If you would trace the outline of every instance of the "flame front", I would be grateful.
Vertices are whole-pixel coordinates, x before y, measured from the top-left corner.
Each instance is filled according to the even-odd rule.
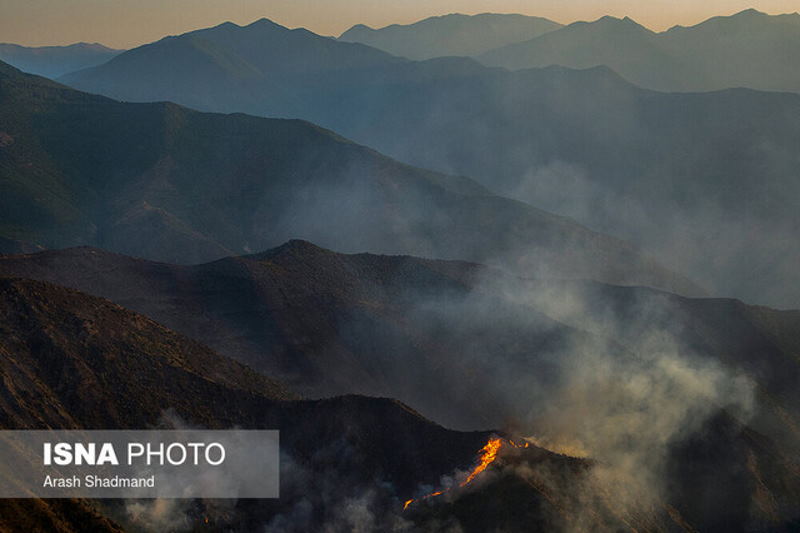
[[[480,458],[480,462],[464,481],[459,485],[462,487],[470,483],[473,479],[487,468],[490,464],[496,460],[498,452],[502,445],[502,441],[499,437],[494,439],[490,439],[487,443],[481,450],[482,453]]]
[[[499,452],[503,444],[503,439],[499,438],[491,438],[480,451],[481,453],[479,460],[479,464],[473,469],[464,481],[459,484],[460,487],[464,487],[470,483],[480,474],[487,469],[489,465],[493,463],[497,458]],[[420,498],[420,500],[423,500],[444,494],[447,491],[436,491]],[[509,440],[508,443],[515,448],[527,448],[530,443],[518,444]],[[404,503],[403,510],[407,509],[416,499],[409,499]]]

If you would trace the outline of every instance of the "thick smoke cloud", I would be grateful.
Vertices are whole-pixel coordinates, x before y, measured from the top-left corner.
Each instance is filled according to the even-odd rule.
[[[347,473],[331,467],[331,454],[344,454],[348,452],[337,445],[327,449],[322,449],[306,464],[300,464],[287,454],[281,458],[282,494],[282,510],[264,524],[263,533],[299,533],[307,531],[317,531],[328,533],[343,531],[366,533],[377,531],[413,531],[413,524],[402,516],[398,511],[401,505],[395,494],[395,489],[389,482],[366,485],[347,480]],[[320,468],[321,464],[328,464],[327,468]]]
[[[744,425],[758,409],[753,381],[740,369],[723,364],[711,354],[699,351],[675,325],[675,308],[656,292],[645,289],[622,311],[597,300],[585,283],[560,280],[524,280],[485,268],[470,293],[415,295],[405,319],[443,347],[434,360],[425,360],[402,343],[374,356],[374,364],[408,386],[390,385],[392,394],[438,422],[460,429],[496,429],[527,437],[532,443],[561,454],[593,460],[589,476],[579,483],[564,480],[564,475],[540,466],[518,465],[520,477],[561,489],[572,518],[551,516],[553,522],[568,531],[591,530],[600,517],[612,513],[633,520],[679,519],[681,513],[671,505],[674,450],[701,433],[723,412]],[[354,338],[369,339],[371,324],[350,320],[339,327]],[[438,487],[419,486],[416,496],[451,486],[455,472],[445,474]],[[447,496],[458,499],[459,490]],[[636,296],[637,289],[623,289]],[[461,351],[446,349],[453,344]]]
[[[547,353],[545,362],[532,358],[529,372],[524,372],[518,367],[509,367],[506,374],[501,369],[481,384],[515,412],[516,430],[530,436],[530,441],[559,453],[590,458],[597,462],[583,489],[595,499],[605,493],[614,495],[614,504],[630,515],[668,504],[667,466],[673,446],[691,437],[723,409],[745,424],[755,410],[753,382],[735,369],[726,368],[706,354],[697,353],[676,334],[661,327],[671,310],[645,298],[634,306],[633,312],[643,326],[633,340],[627,331],[631,327],[613,314],[599,315],[580,286],[562,282],[538,282],[530,285],[507,278],[488,277],[478,290],[502,295],[506,301],[517,303],[520,314],[541,313],[575,328],[559,349]],[[528,395],[520,394],[521,382],[528,386]],[[501,368],[507,362],[495,359],[491,364]],[[475,308],[464,307],[462,312],[475,313]],[[544,364],[550,369],[546,372],[536,372]],[[627,345],[620,345],[617,339],[627,339]]]

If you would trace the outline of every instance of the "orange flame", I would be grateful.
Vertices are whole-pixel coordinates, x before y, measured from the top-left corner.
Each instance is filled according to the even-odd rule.
[[[499,438],[492,438],[487,443],[480,451],[481,453],[479,460],[479,464],[473,469],[465,480],[458,485],[464,487],[470,483],[480,474],[487,469],[489,465],[495,461],[503,443],[503,439]],[[420,500],[423,500],[444,494],[445,491],[437,491],[420,498]],[[529,443],[518,444],[513,441],[509,440],[508,443],[515,448],[525,448],[529,447]],[[409,499],[404,503],[403,510],[406,510],[416,499]]]
[[[474,478],[485,470],[490,464],[496,460],[498,452],[502,445],[502,441],[499,437],[494,439],[490,439],[487,443],[481,450],[482,454],[480,458],[480,462],[464,481],[459,485],[462,487],[470,483]]]

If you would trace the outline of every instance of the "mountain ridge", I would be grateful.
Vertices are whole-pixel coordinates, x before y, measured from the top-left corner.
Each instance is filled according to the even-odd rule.
[[[0,114],[6,118],[6,135],[15,140],[0,151],[0,163],[4,167],[4,237],[33,242],[49,248],[91,244],[128,254],[172,262],[195,263],[274,246],[294,236],[346,251],[374,251],[475,260],[517,268],[655,285],[692,293],[700,292],[690,281],[665,269],[630,244],[514,200],[494,196],[469,178],[426,171],[398,162],[322,128],[297,119],[267,119],[238,114],[203,114],[169,103],[131,104],[80,93],[38,78],[16,74],[9,72],[0,89],[8,95]]]
[[[728,300],[692,300],[645,289],[590,284],[587,288],[536,280],[511,281],[504,273],[469,263],[365,254],[341,255],[297,239],[264,253],[191,267],[153,263],[86,248],[0,257],[0,328],[12,334],[0,336],[0,347],[22,358],[26,341],[17,324],[26,324],[64,343],[77,343],[86,336],[58,332],[93,327],[98,339],[116,339],[125,327],[109,332],[97,315],[137,316],[113,304],[47,283],[10,279],[6,276],[24,276],[81,287],[139,310],[191,336],[229,348],[244,330],[226,336],[225,330],[236,322],[262,334],[277,330],[276,342],[300,347],[325,369],[323,380],[329,383],[349,374],[344,388],[354,389],[381,375],[398,380],[395,385],[379,380],[373,392],[380,396],[398,392],[412,403],[352,395],[322,400],[268,402],[248,392],[203,380],[203,401],[187,401],[180,387],[209,373],[210,365],[199,364],[199,376],[166,379],[155,395],[132,394],[145,404],[121,424],[152,423],[159,406],[171,405],[183,419],[201,425],[281,428],[283,445],[319,479],[330,461],[327,449],[337,456],[334,500],[309,491],[306,484],[282,486],[281,501],[236,505],[235,518],[249,521],[251,529],[309,497],[316,508],[375,489],[374,467],[392,484],[377,497],[400,510],[404,500],[426,494],[442,483],[438,477],[470,465],[492,432],[453,432],[430,420],[455,420],[431,408],[437,405],[465,414],[463,399],[488,408],[485,427],[493,420],[504,426],[546,431],[548,408],[568,420],[570,402],[557,395],[530,413],[537,399],[532,381],[557,389],[563,378],[547,361],[570,368],[563,358],[570,356],[593,369],[592,357],[607,349],[621,365],[611,381],[618,384],[636,359],[629,356],[653,330],[686,343],[693,360],[690,384],[707,377],[703,361],[717,361],[732,373],[739,367],[787,412],[774,414],[768,402],[752,422],[771,435],[758,433],[724,410],[706,406],[708,418],[681,429],[665,449],[648,450],[648,457],[667,453],[667,466],[662,497],[694,528],[736,531],[750,521],[779,525],[797,515],[798,478],[790,466],[798,435],[781,435],[800,412],[795,386],[800,366],[790,355],[800,343],[795,332],[800,314],[758,309]],[[546,453],[532,444],[529,452],[506,450],[474,489],[456,489],[446,496],[420,504],[402,516],[420,525],[443,516],[459,518],[468,532],[486,530],[480,516],[488,509],[526,509],[526,519],[504,521],[510,531],[528,531],[532,520],[551,528],[549,504],[577,515],[588,506],[590,523],[617,524],[621,516],[642,524],[670,523],[670,512],[630,509],[620,499],[598,497],[590,484],[594,462]],[[93,423],[108,428],[121,422],[115,412],[127,389],[149,380],[159,366],[144,363],[138,371],[105,372],[112,391],[98,410],[96,401],[70,403],[66,412],[81,413],[90,405]],[[573,327],[606,329],[610,316],[620,325],[614,342]],[[163,359],[157,345],[109,342],[99,353],[152,348]],[[39,370],[45,383],[64,378],[57,359]],[[334,353],[342,344],[361,351],[362,372],[350,365],[355,352],[341,359]],[[767,496],[778,505],[772,515],[757,506],[731,504]],[[660,363],[646,366],[649,389],[658,397]],[[420,385],[431,379],[432,388],[412,397],[396,384]],[[21,304],[7,297],[7,286],[34,293]],[[286,360],[313,378],[297,349]],[[516,394],[523,409],[506,421],[497,418],[508,411]],[[262,346],[256,350],[263,359],[280,360],[283,356]],[[671,419],[659,415],[644,418],[648,427]],[[576,301],[584,302],[586,314],[570,315]],[[62,317],[60,309],[72,307],[81,319]],[[333,440],[359,452],[344,456]],[[434,365],[424,364],[418,353],[430,351]],[[285,479],[304,479],[303,474],[291,468]],[[558,322],[536,313],[559,311]],[[79,359],[96,351],[83,348],[74,352]],[[366,464],[338,466],[349,457]],[[336,318],[328,328],[320,317],[327,314]],[[48,413],[48,409],[23,410],[21,414]],[[644,357],[659,349],[645,343]],[[751,492],[762,479],[760,497]],[[0,401],[0,421],[8,414]],[[88,356],[86,363],[95,368],[97,360]],[[582,355],[582,342],[592,349]],[[603,403],[593,394],[592,406]]]
[[[320,499],[355,497],[382,481],[381,502],[397,505],[398,494],[410,493],[420,482],[435,482],[441,474],[468,466],[492,432],[463,433],[445,429],[392,399],[352,396],[310,401],[272,394],[269,389],[251,388],[247,370],[135,313],[107,301],[55,285],[29,280],[0,278],[0,350],[3,354],[0,369],[7,385],[0,403],[0,426],[5,429],[82,428],[120,429],[170,426],[184,424],[211,429],[243,428],[280,429],[282,453],[282,499],[237,504],[219,514],[219,520],[242,520],[249,531],[310,498],[320,511],[325,511]],[[0,507],[0,523],[17,528],[26,523],[31,527],[77,532],[94,525],[96,531],[120,531],[118,524],[121,519],[136,530],[157,528],[154,524],[140,523],[120,505],[74,500],[5,500]],[[336,481],[337,493],[296,487],[307,471]],[[216,511],[190,506],[185,511],[188,524],[200,524]],[[336,464],[348,468],[330,472],[328,455],[350,450],[350,458],[338,455]],[[212,366],[195,357],[203,352],[217,362]],[[225,366],[233,370],[230,379],[220,380]],[[183,366],[197,369],[187,373]]]
[[[788,368],[772,375],[796,341],[769,341],[759,335],[759,328],[783,332],[800,314],[748,306],[736,300],[688,299],[647,288],[584,285],[576,281],[521,280],[500,270],[473,263],[424,259],[410,256],[338,253],[301,240],[293,240],[266,252],[191,266],[157,263],[86,247],[0,257],[0,276],[26,277],[63,285],[111,299],[269,375],[277,376],[296,390],[311,397],[354,392],[395,396],[437,419],[465,428],[494,411],[515,410],[514,404],[499,405],[460,395],[459,379],[442,375],[436,382],[442,394],[452,394],[450,401],[428,403],[423,367],[438,374],[436,360],[458,353],[465,370],[475,354],[475,366],[483,365],[478,353],[494,353],[493,360],[521,368],[509,384],[537,365],[571,338],[587,345],[636,345],[644,327],[658,327],[676,338],[687,338],[709,357],[733,366],[744,365],[752,375],[771,376],[770,391],[784,391]],[[551,301],[575,299],[587,308],[581,318],[553,313]],[[760,370],[757,362],[746,362],[748,342],[774,361]],[[724,322],[729,314],[743,337],[738,343],[723,340]],[[618,316],[618,331],[605,340],[601,317]],[[683,331],[693,323],[711,335],[710,340]],[[481,319],[492,308],[495,322],[481,323]],[[758,313],[763,313],[765,326],[752,326]],[[797,405],[800,414],[800,399],[785,399],[786,405]],[[397,367],[398,360],[416,361],[409,367]],[[438,330],[437,324],[447,324],[448,334]],[[487,418],[487,427],[501,423]],[[648,309],[647,313],[634,311],[638,306]]]
[[[628,240],[715,294],[783,308],[797,307],[800,295],[793,262],[800,252],[791,237],[800,225],[794,205],[800,192],[792,177],[800,166],[793,143],[800,133],[798,94],[735,89],[714,92],[666,93],[641,88],[605,67],[578,69],[547,67],[511,71],[498,67],[483,67],[470,58],[438,58],[422,62],[383,58],[367,67],[351,68],[353,61],[342,62],[341,68],[320,72],[314,67],[276,80],[240,79],[193,71],[190,91],[176,89],[184,81],[147,63],[116,77],[98,70],[96,81],[86,80],[83,88],[129,100],[169,99],[219,111],[242,111],[261,116],[293,116],[307,119],[404,162],[450,174],[470,176],[494,192],[579,221],[590,228]],[[624,51],[646,31],[623,19],[608,19],[604,22],[633,29],[611,33]],[[647,65],[652,52],[674,59],[648,39],[623,58],[630,65]],[[574,48],[589,59],[604,50],[590,41]],[[545,41],[577,30],[574,26],[553,31],[536,38]],[[229,53],[241,57],[270,51],[225,48]],[[343,250],[339,243],[325,242],[313,235],[295,235]],[[670,69],[658,69],[651,75],[662,80],[670,76]],[[455,258],[459,256],[415,250],[413,254]],[[483,257],[461,256],[465,259],[487,262]],[[327,46],[343,45],[327,39]]]
[[[791,51],[800,46],[800,14],[771,15],[750,9],[728,16],[713,17],[692,26],[676,26],[661,32],[653,32],[628,18],[620,19],[606,16],[591,22],[577,22],[545,35],[488,51],[479,58],[485,64],[516,69],[557,64],[577,68],[606,64],[637,85],[655,90],[690,92],[718,90],[733,87],[745,87],[762,90],[800,92],[800,81],[787,68]],[[630,34],[632,41],[620,41],[617,29],[626,29],[619,22],[628,21],[628,28],[638,27],[639,32]]]
[[[122,53],[124,50],[110,48],[98,43],[91,43],[82,42],[61,46],[41,46],[31,47],[10,43],[0,43],[0,61],[4,61],[30,73],[53,78],[72,72],[101,64]]]
[[[358,42],[381,49],[398,56],[421,60],[444,56],[472,56],[501,45],[536,36],[558,28],[559,24],[544,18],[513,14],[484,13],[474,15],[452,14],[431,17],[409,24],[393,24],[379,28],[374,28],[361,24],[356,24],[339,36],[338,40],[348,42]]]

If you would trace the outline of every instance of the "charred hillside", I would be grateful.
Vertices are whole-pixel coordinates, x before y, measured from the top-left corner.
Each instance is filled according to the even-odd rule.
[[[393,523],[399,531],[440,531],[457,525],[465,531],[481,531],[496,525],[507,531],[544,530],[586,524],[604,529],[636,528],[672,531],[693,523],[703,531],[739,530],[735,520],[753,521],[753,515],[743,508],[727,522],[709,522],[708,505],[696,484],[698,467],[708,475],[719,470],[731,474],[731,460],[747,461],[747,471],[725,478],[737,489],[718,493],[714,505],[731,505],[733,496],[748,502],[753,489],[767,507],[755,515],[760,525],[780,523],[798,486],[780,453],[763,437],[722,416],[682,448],[675,471],[691,498],[668,499],[649,511],[633,508],[595,483],[593,461],[572,458],[485,432],[462,433],[444,429],[397,401],[353,396],[315,401],[292,400],[279,386],[169,330],[107,301],[45,283],[9,278],[0,281],[1,374],[6,387],[0,407],[3,428],[92,427],[112,428],[167,427],[175,423],[201,427],[280,428],[283,451],[281,499],[264,501],[244,500],[219,507],[210,502],[188,502],[171,510],[189,530],[249,530],[265,528],[283,531],[352,527],[354,505],[369,504],[370,515],[357,515],[377,527]],[[0,507],[0,523],[9,530],[86,531],[137,531],[141,526],[124,502],[5,500]],[[499,443],[490,457],[485,450],[487,441]],[[410,498],[420,498],[404,510],[402,502]],[[443,493],[425,498],[433,490]]]
[[[168,426],[176,420],[195,427],[280,429],[288,476],[287,500],[268,507],[273,514],[293,504],[292,498],[302,496],[294,492],[291,484],[296,467],[298,476],[314,475],[340,485],[343,499],[372,484],[386,483],[394,487],[382,498],[390,498],[393,491],[409,495],[420,482],[434,483],[441,474],[468,467],[490,433],[462,433],[444,429],[396,401],[353,396],[317,401],[298,401],[281,386],[141,316],[104,300],[45,283],[18,279],[4,279],[0,281],[0,318],[3,388],[0,423],[5,429],[79,428],[123,429]],[[34,501],[4,503],[3,522],[21,524],[16,514],[23,510],[37,527],[73,515],[73,522],[65,521],[63,531],[79,531],[79,524],[89,524],[90,505],[79,502],[38,503]],[[98,530],[114,530],[98,517]]]

